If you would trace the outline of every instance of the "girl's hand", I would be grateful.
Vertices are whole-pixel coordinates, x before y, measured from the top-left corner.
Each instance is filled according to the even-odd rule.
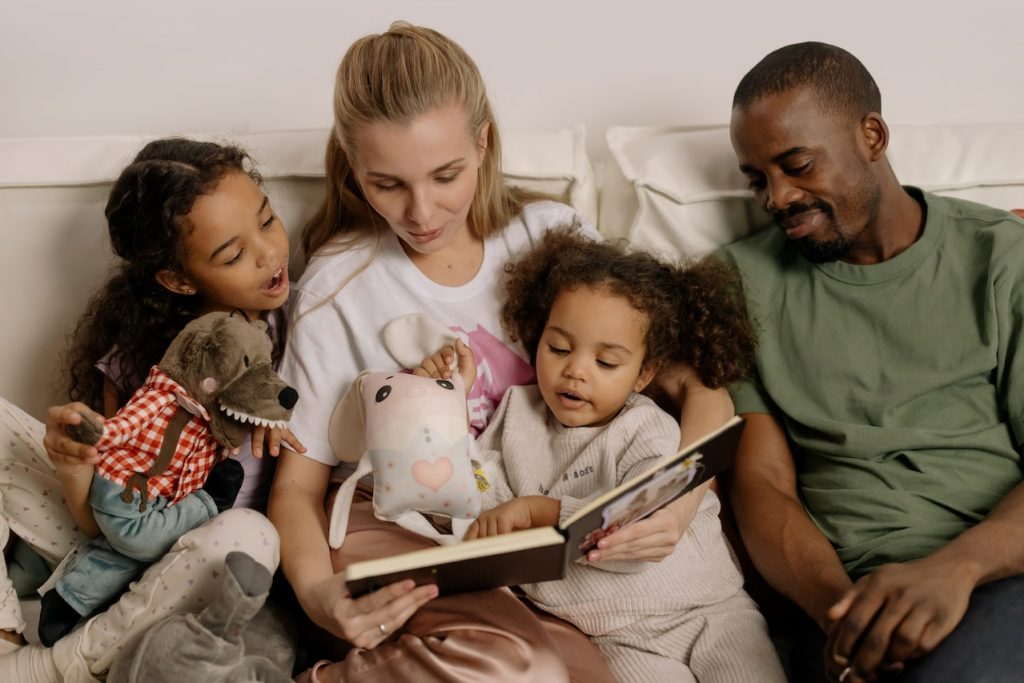
[[[630,524],[599,540],[596,548],[587,554],[587,561],[593,563],[612,560],[658,562],[669,556],[674,550],[685,531],[686,526],[681,526],[679,516],[668,506],[657,511],[645,519]]]
[[[418,609],[438,595],[437,585],[427,585],[416,587],[414,581],[408,580],[395,583],[353,600],[346,588],[343,576],[339,574],[331,576],[313,588],[307,600],[300,597],[300,601],[307,615],[319,626],[357,647],[368,649],[374,648],[402,626]]]
[[[46,429],[43,444],[52,463],[59,470],[68,471],[86,467],[90,472],[101,457],[96,447],[86,445],[73,440],[66,431],[68,426],[81,424],[83,419],[82,414],[88,415],[98,424],[103,424],[105,418],[78,401],[60,406],[50,407],[47,412]]]
[[[280,445],[282,441],[292,450],[301,454],[306,452],[306,448],[288,428],[269,428],[258,426],[252,430],[252,450],[254,457],[258,459],[262,457],[264,443],[266,442],[268,451],[272,457],[277,457],[280,452]]]
[[[425,359],[418,368],[413,370],[414,375],[439,379],[449,379],[453,376],[451,366],[456,357],[458,358],[457,368],[464,381],[465,389],[468,396],[476,377],[476,368],[475,359],[469,346],[457,339],[454,347],[446,346],[433,355]]]

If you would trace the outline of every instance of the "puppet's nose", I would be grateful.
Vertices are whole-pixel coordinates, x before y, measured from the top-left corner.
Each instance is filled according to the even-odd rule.
[[[281,390],[278,395],[278,402],[284,409],[291,410],[298,400],[298,392],[293,388],[289,386]]]

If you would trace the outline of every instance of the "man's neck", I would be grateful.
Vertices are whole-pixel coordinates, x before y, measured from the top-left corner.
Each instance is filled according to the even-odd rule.
[[[925,210],[921,203],[895,181],[891,186],[887,186],[883,189],[877,216],[866,228],[855,244],[849,250],[842,260],[855,265],[873,265],[893,258],[914,244],[923,235],[925,220]]]

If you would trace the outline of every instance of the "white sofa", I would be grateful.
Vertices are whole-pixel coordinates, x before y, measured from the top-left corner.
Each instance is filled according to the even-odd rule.
[[[54,139],[0,139],[0,236],[5,260],[0,272],[0,311],[7,324],[0,338],[0,394],[38,417],[59,398],[60,356],[67,336],[92,292],[100,285],[112,263],[102,212],[112,180],[148,138],[134,136]],[[765,224],[767,216],[754,206],[743,176],[738,172],[725,126],[694,129],[619,127],[607,132],[607,158],[600,167],[600,188],[586,154],[583,128],[504,136],[504,171],[509,182],[559,195],[597,223],[603,234],[672,256],[699,255]],[[890,157],[901,181],[936,192],[960,196],[1007,209],[1024,206],[1024,124],[976,125],[892,125]],[[294,252],[303,223],[312,215],[323,193],[322,159],[326,130],[308,130],[200,137],[241,143],[251,151],[266,181],[267,192],[288,227]],[[302,262],[294,257],[292,278],[301,275]],[[35,608],[26,604],[30,620]]]
[[[0,394],[38,417],[59,397],[59,356],[66,338],[89,296],[103,280],[111,264],[102,212],[111,181],[148,138],[134,136],[48,139],[0,139],[0,236],[5,258],[0,273],[0,312],[7,323],[0,340]],[[547,191],[575,205],[608,236],[627,238],[634,244],[670,255],[701,254],[766,222],[766,216],[754,206],[735,163],[725,126],[695,129],[617,127],[607,131],[607,160],[602,163],[600,188],[586,153],[582,127],[548,132],[504,134],[504,170],[510,182]],[[901,180],[933,191],[966,197],[1008,209],[1024,205],[1024,124],[892,125],[890,156]],[[323,192],[322,163],[326,130],[302,130],[201,137],[239,142],[251,150],[266,180],[267,191],[289,229],[294,247],[302,226],[314,210]],[[302,263],[293,258],[293,279],[300,275]]]

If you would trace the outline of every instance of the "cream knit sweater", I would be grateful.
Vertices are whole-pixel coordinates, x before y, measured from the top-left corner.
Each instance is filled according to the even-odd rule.
[[[510,387],[485,432],[476,440],[491,487],[483,496],[486,509],[518,496],[546,495],[560,500],[562,522],[598,495],[646,469],[654,459],[678,449],[679,425],[645,396],[633,394],[619,414],[603,427],[564,428],[551,415],[535,385]],[[564,580],[525,585],[522,590],[541,608],[573,623],[588,635],[606,635],[626,628],[643,616],[681,614],[692,607],[714,604],[739,592],[743,579],[722,533],[717,515],[720,506],[714,492],[707,492],[698,513],[673,553],[660,562],[614,562],[571,565]]]

